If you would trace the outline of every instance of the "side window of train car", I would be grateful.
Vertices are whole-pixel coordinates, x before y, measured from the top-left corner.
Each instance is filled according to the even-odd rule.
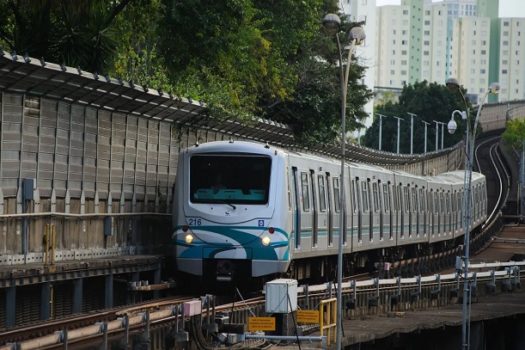
[[[333,180],[333,186],[334,202],[334,206],[335,212],[340,212],[340,194],[339,183],[339,179],[338,177],[334,177]]]
[[[326,197],[325,180],[323,175],[318,175],[318,179],[319,199],[319,203],[320,211],[326,211]]]
[[[417,190],[414,186],[412,189],[412,210],[413,212],[417,212],[418,209]]]
[[[424,213],[425,211],[425,202],[426,204],[425,196],[425,192],[423,188],[420,188],[419,191],[419,211],[420,213]]]
[[[389,190],[389,186],[386,182],[384,185],[383,183],[383,195],[384,201],[383,200],[384,210],[387,214],[390,210],[390,201]]]
[[[405,211],[408,212],[410,211],[410,200],[409,191],[409,187],[404,187],[403,189],[404,197],[403,197],[405,205]]]
[[[379,212],[380,209],[379,202],[378,183],[374,182],[372,185],[373,191],[374,212]]]
[[[310,210],[310,198],[309,193],[308,178],[308,174],[304,172],[301,172],[301,181],[302,201],[303,211],[307,212],[308,211]]]
[[[368,188],[366,180],[361,182],[362,192],[362,200],[363,208],[362,206],[363,212],[368,212],[369,208],[368,195]]]
[[[352,180],[351,183],[351,188],[352,194],[351,192],[352,204],[352,208],[354,212],[357,212],[358,209],[357,204],[357,194],[358,196],[356,189],[356,180]]]

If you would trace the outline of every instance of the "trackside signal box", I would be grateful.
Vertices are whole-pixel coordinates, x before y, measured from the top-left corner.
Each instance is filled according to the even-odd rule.
[[[277,279],[266,283],[265,288],[266,313],[282,313],[287,314],[297,310],[297,287],[298,285],[297,280],[291,279]]]

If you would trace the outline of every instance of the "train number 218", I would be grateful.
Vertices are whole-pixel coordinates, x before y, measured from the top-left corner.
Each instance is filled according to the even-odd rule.
[[[201,218],[187,218],[189,227],[190,226],[201,226],[202,223]]]

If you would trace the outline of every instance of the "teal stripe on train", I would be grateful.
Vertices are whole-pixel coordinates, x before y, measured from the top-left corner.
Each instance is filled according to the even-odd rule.
[[[242,230],[253,230],[259,232],[267,231],[268,227],[248,226],[196,226],[192,228],[201,231],[205,231],[229,238],[240,244],[226,243],[214,244],[200,241],[195,233],[196,239],[192,244],[188,244],[182,239],[177,239],[174,244],[187,248],[178,256],[181,258],[215,258],[217,254],[230,250],[239,249],[245,249],[246,258],[268,260],[289,260],[288,237],[288,233],[282,229],[274,227],[275,231],[285,236],[284,240],[272,242],[267,246],[263,245],[258,233],[254,234]],[[284,253],[282,259],[279,258],[275,250],[280,248],[286,248]],[[177,231],[181,229],[182,226],[178,226]]]

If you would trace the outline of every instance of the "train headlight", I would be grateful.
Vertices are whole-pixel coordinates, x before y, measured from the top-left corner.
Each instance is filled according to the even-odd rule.
[[[185,241],[187,244],[191,244],[192,243],[194,238],[192,234],[187,234],[185,237]]]
[[[270,244],[271,240],[269,236],[264,236],[261,240],[263,245],[266,246],[268,246]]]

